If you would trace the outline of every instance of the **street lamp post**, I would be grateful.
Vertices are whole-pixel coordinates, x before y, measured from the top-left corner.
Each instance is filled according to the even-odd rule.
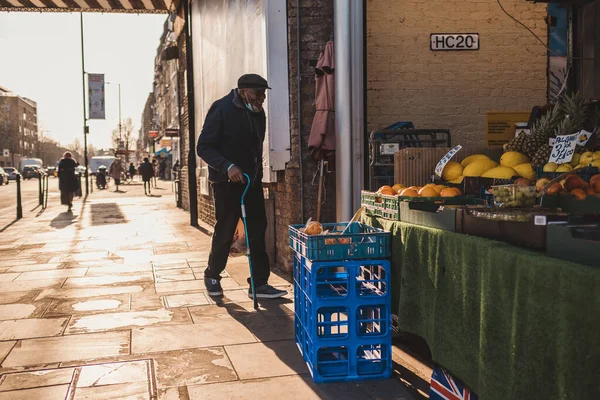
[[[121,87],[120,83],[106,82],[106,84],[114,84],[118,85],[118,108],[119,130],[119,139],[121,142],[122,138],[122,133],[121,114]]]

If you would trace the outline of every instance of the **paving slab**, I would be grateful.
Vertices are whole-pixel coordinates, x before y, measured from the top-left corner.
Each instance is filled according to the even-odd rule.
[[[0,342],[0,362],[4,360],[9,353],[14,347],[17,342],[15,341],[2,341],[4,342]]]
[[[27,318],[31,316],[35,313],[38,308],[36,305],[30,304],[8,304],[0,305],[0,321]]]
[[[159,388],[201,384],[237,380],[238,377],[226,353],[222,347],[213,347],[211,348],[189,349],[166,352],[153,355],[157,384]]]
[[[0,282],[11,282],[15,280],[19,275],[22,275],[19,273],[4,273],[0,274]]]
[[[33,338],[57,336],[62,334],[70,318],[37,318],[35,319],[25,319],[4,321],[0,322],[0,341],[9,340]]]
[[[92,360],[98,358],[129,354],[130,344],[130,332],[126,331],[95,333],[36,339],[20,340],[2,364],[2,368],[20,367],[78,360]]]
[[[153,293],[146,294],[142,293],[143,294],[130,294],[130,307],[132,311],[155,310],[164,308],[164,303],[163,305],[162,299]]]
[[[10,391],[14,390],[35,388],[47,386],[62,385],[71,383],[74,374],[75,368],[66,368],[62,369],[57,369],[5,374],[3,379],[0,384],[0,392]]]
[[[17,292],[30,291],[34,290],[50,288],[55,287],[60,287],[64,281],[64,279],[40,279],[36,280],[23,281],[11,282],[0,282],[0,289],[1,297],[6,293]]]
[[[45,270],[25,272],[22,273],[14,280],[17,281],[33,280],[44,279],[61,278],[78,277],[84,276],[87,272],[87,268],[73,268],[69,269],[65,269]]]
[[[244,344],[228,346],[224,347],[238,375],[242,380],[249,379],[264,378],[289,375],[310,373],[296,345],[293,341],[281,341],[277,342]]]
[[[44,299],[62,299],[85,298],[105,296],[109,296],[118,294],[141,293],[144,289],[142,286],[136,285],[130,286],[100,287],[89,288],[65,289],[50,289],[44,290],[37,296],[36,301]]]
[[[354,385],[324,384],[313,384],[310,375],[298,376],[292,376],[222,383],[208,385],[188,386],[189,400],[243,400],[260,398],[265,399],[292,400],[317,400],[321,399],[330,400],[369,400],[368,396]]]
[[[89,267],[88,271],[86,276],[108,276],[113,274],[118,275],[124,275],[133,273],[144,272],[152,271],[152,267],[150,263],[143,263],[141,264],[113,264],[102,266]]]
[[[132,329],[132,354],[146,353],[194,348],[212,347],[240,343],[249,343],[256,342],[255,337],[239,322],[232,319],[222,319],[218,320],[214,319],[209,323],[205,323],[194,318],[195,324],[185,325],[178,325]]]
[[[136,382],[134,383],[124,383],[113,385],[75,388],[73,400],[150,400],[150,388],[148,382]]]
[[[65,334],[72,334],[120,329],[142,326],[193,323],[187,310],[176,309],[170,310],[161,309],[150,311],[135,311],[127,312],[107,313],[84,316],[74,316],[71,320]]]
[[[50,263],[48,264],[30,264],[15,266],[8,269],[7,272],[24,272],[41,271],[54,270],[59,269],[68,264],[66,263]]]
[[[88,315],[90,314],[103,313],[113,311],[129,311],[129,306],[130,299],[128,294],[123,295],[109,296],[101,298],[83,299],[80,298],[67,300],[58,300],[52,301],[50,305],[46,311],[45,316],[73,315],[84,314]]]
[[[182,307],[208,305],[209,301],[208,296],[204,293],[200,292],[201,293],[192,293],[173,295],[164,296],[165,303],[168,308],[175,308]]]
[[[75,278],[68,278],[62,288],[92,287],[97,286],[105,286],[142,281],[152,281],[153,277],[151,272],[146,271],[144,272],[139,272],[134,275],[114,275],[90,276]]]
[[[77,383],[77,387],[88,387],[110,385],[129,383],[148,382],[150,368],[149,361],[145,360],[128,362],[103,364],[86,366],[82,367]]]
[[[29,389],[4,392],[0,392],[0,400],[44,400],[65,399],[69,389],[69,384],[65,385],[53,386]]]

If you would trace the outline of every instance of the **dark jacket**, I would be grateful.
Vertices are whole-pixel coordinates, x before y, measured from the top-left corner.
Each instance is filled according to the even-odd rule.
[[[58,166],[59,190],[69,192],[77,192],[79,188],[79,182],[75,174],[76,162],[72,159],[61,159]]]
[[[148,162],[144,162],[140,165],[139,170],[143,181],[150,181],[150,180],[154,175],[154,169],[152,164]]]
[[[197,144],[197,153],[209,166],[209,181],[214,182],[227,182],[229,178],[227,172],[230,165],[234,164],[250,176],[252,181],[258,181],[262,179],[262,164],[263,152],[262,147],[265,136],[266,118],[264,111],[257,113],[253,113],[247,110],[235,88],[226,96],[214,102],[208,112],[200,135]]]

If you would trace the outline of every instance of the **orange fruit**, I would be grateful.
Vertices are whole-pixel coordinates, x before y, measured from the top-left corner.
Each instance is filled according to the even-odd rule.
[[[409,189],[414,190],[418,192],[421,188],[422,187],[416,186],[410,186]]]
[[[455,188],[445,188],[447,189],[443,189],[440,194],[441,197],[454,197],[462,195],[462,193],[459,189]]]
[[[418,192],[420,197],[438,197],[438,192],[434,189],[436,188],[432,187],[425,186]]]
[[[402,193],[401,196],[410,197],[419,197],[419,193],[416,191],[412,189],[408,188],[409,189],[405,189]]]
[[[574,189],[569,193],[574,196],[579,200],[584,200],[586,197],[587,196],[585,191],[581,189]]]
[[[388,186],[389,187],[380,188],[379,193],[383,195],[396,195],[397,192],[392,189],[392,188]]]
[[[403,189],[407,187],[401,184],[396,184],[391,188],[396,192],[398,192]]]
[[[385,186],[380,187],[378,191],[378,193],[380,193],[384,190],[392,190],[392,187],[388,185],[383,185]]]

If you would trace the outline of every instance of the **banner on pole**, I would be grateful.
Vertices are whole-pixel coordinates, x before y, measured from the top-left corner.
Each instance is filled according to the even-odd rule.
[[[89,114],[88,119],[105,119],[105,89],[104,74],[88,74],[88,82],[89,104]]]

